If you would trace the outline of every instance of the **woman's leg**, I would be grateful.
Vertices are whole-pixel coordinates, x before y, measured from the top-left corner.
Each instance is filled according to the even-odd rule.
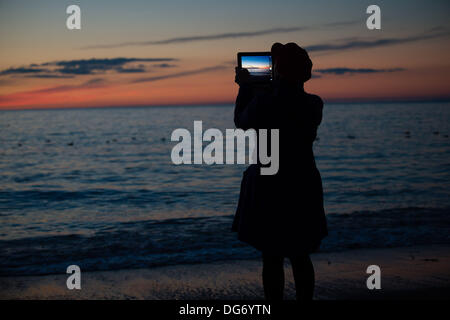
[[[315,281],[315,277],[313,265],[309,255],[305,254],[300,256],[292,257],[290,258],[292,266],[295,283],[296,291],[296,297],[298,301],[305,301],[312,300],[314,291]]]
[[[264,291],[266,300],[283,300],[284,284],[284,257],[263,252],[263,270],[262,274]]]

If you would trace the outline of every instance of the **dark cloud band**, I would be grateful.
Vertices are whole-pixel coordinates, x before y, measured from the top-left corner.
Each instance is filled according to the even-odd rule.
[[[356,24],[359,21],[343,21],[341,22],[335,22],[324,24],[320,26],[307,27],[305,26],[281,27],[252,31],[234,32],[204,35],[196,35],[170,38],[159,40],[143,41],[125,42],[112,44],[96,45],[82,47],[81,49],[103,49],[124,47],[133,46],[146,46],[157,45],[176,44],[189,42],[208,41],[226,39],[230,39],[250,37],[255,37],[273,34],[289,33],[306,30],[345,26]]]
[[[379,69],[367,68],[349,68],[343,67],[341,68],[336,68],[320,69],[314,70],[315,73],[326,74],[342,75],[347,74],[361,74],[382,73],[386,73],[403,71],[406,69],[400,68]]]
[[[103,49],[123,47],[134,46],[146,46],[155,45],[174,44],[190,42],[215,40],[226,39],[240,38],[245,37],[253,37],[271,34],[284,33],[288,33],[302,30],[307,28],[301,27],[286,27],[284,28],[275,28],[256,31],[248,32],[242,32],[226,33],[207,35],[194,36],[178,37],[161,40],[153,41],[145,41],[127,42],[105,45],[95,45],[83,47],[80,49]]]
[[[389,38],[370,40],[363,40],[359,39],[330,44],[322,44],[312,45],[304,48],[309,52],[340,51],[362,49],[380,47],[414,42],[432,39],[449,36],[450,33],[446,31],[440,32],[442,31],[436,32],[432,29],[431,32],[420,35],[400,38]]]
[[[178,60],[173,58],[121,58],[101,59],[67,60],[63,61],[49,62],[38,64],[31,64],[25,67],[7,69],[0,72],[0,76],[11,75],[20,75],[28,77],[43,78],[66,78],[78,75],[88,75],[101,74],[110,71],[120,73],[141,73],[147,71],[147,64],[155,64],[151,67],[162,68],[173,67],[173,64],[168,64],[168,62],[173,62]],[[140,64],[135,67],[136,62]]]

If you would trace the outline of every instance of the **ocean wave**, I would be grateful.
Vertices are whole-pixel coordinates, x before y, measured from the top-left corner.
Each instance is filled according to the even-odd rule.
[[[29,208],[39,209],[43,206],[53,205],[57,208],[58,203],[67,202],[66,206],[71,208],[82,207],[91,204],[99,206],[103,204],[126,204],[129,206],[146,206],[150,204],[154,204],[165,205],[175,203],[187,198],[198,199],[202,199],[213,196],[220,198],[222,192],[218,191],[157,191],[145,189],[117,190],[119,189],[89,189],[82,191],[50,190],[38,190],[0,191],[0,210],[8,211],[15,210],[21,210]]]
[[[201,263],[223,260],[234,260],[258,258],[260,253],[236,239],[236,234],[230,231],[232,216],[169,219],[160,221],[149,220],[98,225],[91,235],[70,234],[34,237],[0,241],[0,276],[39,274],[64,273],[67,266],[73,264],[79,265],[83,271],[111,270],[135,268],[144,268],[176,264]],[[321,251],[329,252],[360,248],[373,248],[450,243],[450,208],[412,208],[398,208],[376,211],[362,211],[345,214],[329,214],[327,218],[329,227],[329,236],[322,242]]]

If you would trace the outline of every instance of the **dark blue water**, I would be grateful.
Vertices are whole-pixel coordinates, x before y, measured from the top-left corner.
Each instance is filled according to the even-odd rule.
[[[169,141],[172,130],[185,127],[193,132],[193,120],[203,120],[203,128],[233,128],[231,107],[181,107],[17,111],[0,111],[0,275],[20,274],[63,273],[68,265],[77,264],[85,271],[145,267],[185,263],[198,263],[219,260],[256,258],[259,253],[237,241],[230,228],[239,192],[240,181],[245,165],[173,165],[170,156],[174,142]],[[328,251],[356,248],[395,246],[450,242],[450,103],[413,103],[403,104],[326,105],[315,149],[317,163],[323,177],[326,209],[330,226],[330,235],[321,248]]]

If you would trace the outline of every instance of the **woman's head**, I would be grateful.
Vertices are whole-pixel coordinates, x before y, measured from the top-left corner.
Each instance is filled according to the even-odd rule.
[[[303,83],[311,79],[312,63],[306,51],[295,43],[290,42],[284,45],[280,43],[274,43],[271,49],[271,52],[273,61],[275,77],[294,82],[301,82]]]

